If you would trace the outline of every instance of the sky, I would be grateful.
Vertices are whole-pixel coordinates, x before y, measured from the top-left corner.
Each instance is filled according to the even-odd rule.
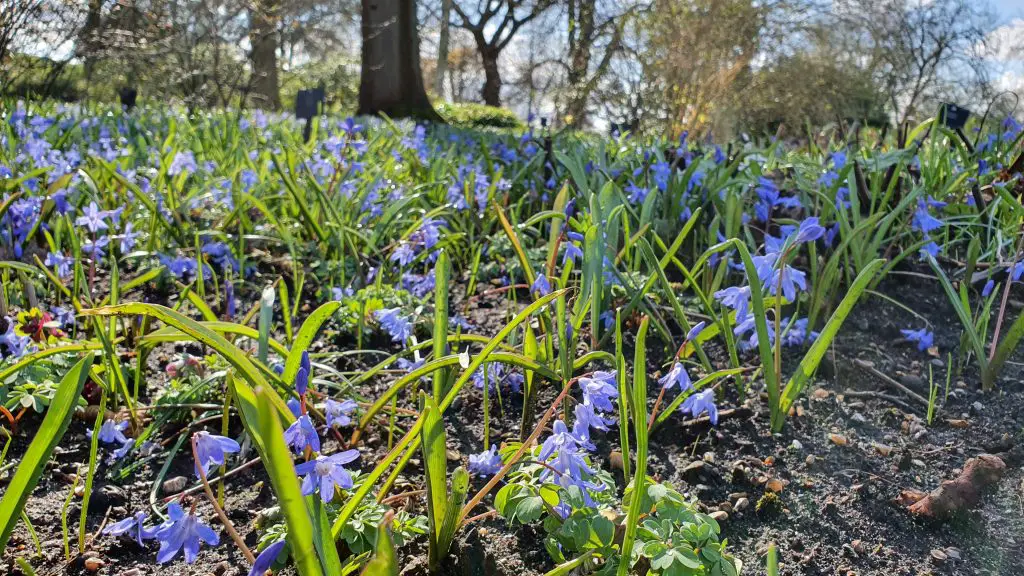
[[[997,19],[997,28],[989,35],[993,40],[1004,48],[996,53],[988,55],[992,64],[994,84],[999,88],[1005,90],[1013,90],[1020,94],[1024,95],[1024,0],[991,0],[991,5]],[[1011,49],[1014,45],[1018,46],[1016,50]]]

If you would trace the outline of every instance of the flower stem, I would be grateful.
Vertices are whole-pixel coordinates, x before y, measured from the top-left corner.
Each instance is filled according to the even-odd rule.
[[[250,564],[255,563],[256,558],[247,546],[219,504],[207,480],[205,472],[199,461],[195,437],[194,435],[191,442],[193,455],[206,496],[209,501],[217,513],[220,520],[228,534],[242,552]]]

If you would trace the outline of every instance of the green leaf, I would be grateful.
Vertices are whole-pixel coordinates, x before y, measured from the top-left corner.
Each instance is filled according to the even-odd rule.
[[[289,423],[295,419],[284,401],[269,385],[263,374],[243,351],[216,332],[208,327],[187,317],[176,311],[160,305],[136,302],[83,310],[79,313],[84,316],[122,316],[143,315],[152,317],[181,331],[193,339],[214,349],[230,364],[238,370],[241,375],[253,388],[264,387],[284,421]]]
[[[435,300],[433,338],[433,358],[439,358],[447,354],[447,338],[449,327],[449,303],[448,299],[450,266],[449,258],[446,251],[441,250],[435,266]],[[433,375],[433,395],[435,403],[440,401],[446,392],[446,384],[449,371],[440,367]]]
[[[420,392],[420,398],[424,423],[421,438],[426,484],[428,511],[428,520],[431,530],[431,541],[434,542],[441,528],[441,521],[445,514],[447,499],[447,460],[446,437],[443,419],[436,403],[424,392]]]
[[[981,366],[983,374],[987,373],[986,358],[980,336],[976,330],[969,310],[965,309],[959,296],[946,274],[932,256],[928,254],[928,262],[936,274],[968,337],[971,348]]]
[[[90,351],[70,369],[61,380],[49,409],[46,414],[14,475],[5,487],[3,496],[0,500],[0,556],[6,548],[6,544],[21,514],[28,499],[40,478],[54,449],[61,440],[70,423],[71,417],[83,388],[93,361],[93,355]]]
[[[301,576],[317,576],[323,574],[318,557],[313,545],[314,525],[308,513],[290,451],[284,440],[284,432],[271,395],[265,387],[255,389],[258,409],[259,427],[265,452],[263,461],[287,525],[288,544],[296,569]]]
[[[285,368],[281,379],[286,385],[293,382],[300,367],[302,353],[308,349],[322,326],[343,304],[339,301],[330,301],[318,307],[303,323],[292,344],[291,349],[286,355]]]
[[[650,319],[645,316],[642,320],[637,335],[634,362],[633,386],[631,391],[633,419],[636,439],[636,466],[632,482],[633,493],[625,522],[626,529],[621,550],[621,559],[618,569],[618,576],[626,576],[628,571],[640,516],[642,512],[641,506],[643,499],[647,460],[647,424],[646,345],[646,337]]]
[[[811,347],[807,352],[789,381],[784,391],[780,406],[781,416],[773,429],[777,432],[781,429],[789,409],[802,393],[804,388],[817,369],[820,362],[844,321],[853,308],[868,285],[873,279],[875,274],[885,261],[881,259],[876,259],[868,264],[858,275]]]
[[[375,554],[362,572],[362,576],[399,576],[399,566],[391,533],[392,514],[388,513],[377,530],[377,539],[375,545]]]
[[[995,353],[985,366],[983,373],[983,387],[987,389],[992,388],[1003,366],[1013,352],[1017,350],[1017,347],[1024,335],[1024,313],[1021,313],[1016,319],[997,346]]]
[[[240,324],[218,320],[200,322],[201,325],[221,334],[232,334],[256,340],[259,338],[259,333],[256,329]],[[190,341],[194,338],[173,327],[165,326],[146,335],[139,340],[140,344],[149,345],[171,342]],[[283,357],[287,357],[289,352],[285,346],[273,339],[268,339],[268,346]]]

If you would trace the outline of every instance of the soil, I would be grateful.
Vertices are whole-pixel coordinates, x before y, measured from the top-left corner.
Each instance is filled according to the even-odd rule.
[[[980,391],[974,364],[948,375],[950,357],[957,365],[961,329],[937,282],[910,274],[893,273],[877,290],[907,305],[929,320],[940,355],[934,357],[904,341],[898,330],[923,324],[900,306],[880,297],[863,298],[840,332],[814,383],[810,384],[780,434],[770,434],[766,402],[755,389],[742,402],[735,388],[725,388],[722,408],[740,407],[714,428],[674,415],[651,436],[649,473],[697,497],[708,511],[722,510],[729,516],[722,524],[731,551],[745,564],[744,574],[764,574],[764,552],[770,542],[778,543],[783,574],[1012,575],[1024,573],[1024,355],[1018,349],[993,391]],[[25,508],[42,544],[42,557],[32,557],[33,542],[23,522],[16,528],[0,568],[5,574],[21,575],[12,557],[27,556],[38,575],[85,574],[84,558],[92,556],[103,561],[99,575],[247,575],[248,563],[224,532],[219,547],[204,546],[196,563],[188,567],[180,557],[162,567],[155,564],[156,544],[142,550],[133,540],[95,535],[104,524],[150,507],[150,493],[167,455],[149,458],[126,479],[108,477],[105,465],[97,474],[87,518],[86,555],[77,555],[77,528],[81,498],[73,497],[67,513],[72,553],[66,562],[60,518],[76,472],[88,462],[87,420],[75,419]],[[510,530],[502,519],[491,517],[474,522],[459,534],[444,570],[449,575],[528,576],[543,574],[554,567],[542,545],[543,532],[539,525]],[[1007,462],[1007,472],[995,488],[984,495],[979,506],[943,523],[915,519],[897,500],[903,490],[931,491],[944,479],[955,478],[969,457],[996,452]],[[256,544],[255,518],[274,501],[263,469],[257,465],[226,481],[227,512],[249,545]],[[469,385],[446,416],[451,454],[465,463],[469,454],[482,450],[482,397]],[[518,439],[522,398],[508,395],[491,403],[491,442]],[[467,316],[481,334],[493,334],[506,320],[507,298],[500,294],[473,299]],[[867,365],[927,398],[930,378],[938,387],[938,412],[929,426],[925,407],[862,366]],[[387,430],[375,426],[359,447],[364,471],[387,452]],[[413,541],[401,551],[405,574],[424,574],[425,543]],[[39,418],[25,416],[6,460],[15,463],[23,453]],[[192,465],[185,445],[172,460],[164,478],[186,477],[192,487]],[[161,363],[173,350],[169,347],[150,355],[151,395],[165,378]],[[597,464],[611,470],[610,451],[618,445],[615,427],[598,442]],[[422,468],[414,458],[392,493],[416,489]],[[374,399],[395,376],[386,374],[356,392]],[[664,344],[652,340],[651,375],[662,368]],[[355,356],[337,357],[339,370],[365,369]],[[538,412],[555,398],[553,385],[539,390]],[[1019,314],[1024,294],[1018,285],[1011,297],[1011,316]],[[210,505],[198,497],[198,510],[219,530]],[[180,424],[165,428],[160,439],[170,449]],[[786,371],[794,369],[800,357],[787,352]],[[341,447],[333,436],[327,440],[327,453]],[[423,503],[412,498],[405,505],[420,511]],[[720,350],[711,350],[713,361],[725,360]],[[487,500],[474,513],[490,510]]]

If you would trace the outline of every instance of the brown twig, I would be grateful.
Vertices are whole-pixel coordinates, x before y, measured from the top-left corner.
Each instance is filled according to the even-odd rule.
[[[225,480],[247,469],[260,462],[260,458],[256,457],[233,469],[220,476],[213,479],[215,481]],[[203,487],[200,483],[192,487],[175,494],[165,497],[163,501],[167,502],[182,497],[189,496],[203,490]]]
[[[857,391],[848,389],[843,392],[844,396],[855,398],[868,398],[882,400],[889,402],[898,406],[907,412],[915,412],[915,410],[908,404],[897,397],[880,392],[871,390],[867,391]]]
[[[876,377],[891,387],[903,393],[910,398],[925,406],[929,406],[929,401],[910,389],[886,374],[878,370],[863,360],[858,358],[853,360],[854,365],[863,370]]]
[[[563,389],[553,403],[546,411],[534,430],[508,462],[486,483],[463,508],[459,516],[460,526],[464,524],[470,511],[483,500],[486,495],[491,491],[523,456],[530,447],[534,444],[547,423],[555,415],[557,408],[579,377],[575,377],[567,381]]]

